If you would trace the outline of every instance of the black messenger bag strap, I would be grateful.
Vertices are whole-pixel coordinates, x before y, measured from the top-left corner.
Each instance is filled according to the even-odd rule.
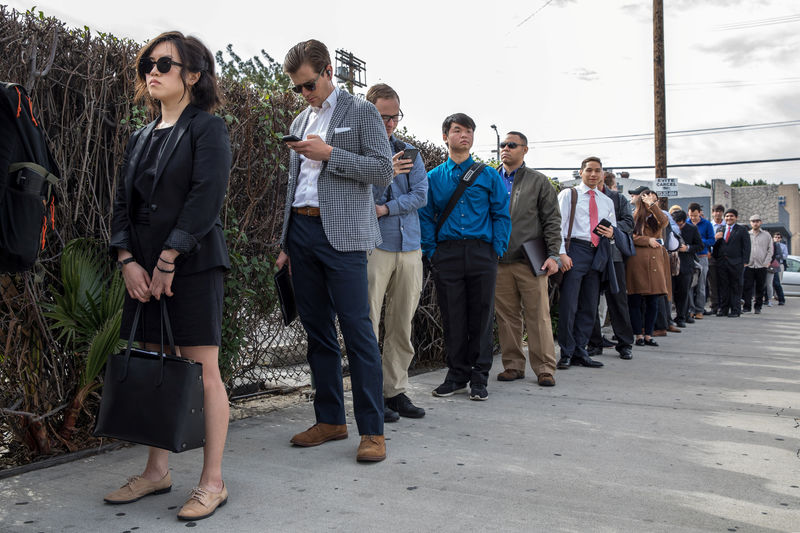
[[[476,162],[470,167],[460,180],[458,185],[448,202],[444,210],[438,218],[435,234],[435,239],[438,243],[438,235],[440,230],[444,223],[451,213],[460,198],[463,194],[467,187],[471,185],[487,165],[484,163]]]
[[[565,241],[565,250],[568,252],[570,245],[575,216],[575,212],[578,196],[577,191],[574,187],[571,188],[570,211],[568,231]]]

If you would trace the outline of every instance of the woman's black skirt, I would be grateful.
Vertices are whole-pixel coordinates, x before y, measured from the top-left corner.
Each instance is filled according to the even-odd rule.
[[[221,335],[223,300],[223,279],[224,269],[220,267],[193,274],[174,276],[172,287],[173,297],[165,297],[169,318],[176,346],[219,346],[221,342]],[[134,340],[157,344],[161,343],[161,303],[152,297],[143,307],[140,322],[134,335]],[[122,317],[121,338],[129,339],[138,300],[132,299],[126,291]],[[164,332],[164,346],[169,344]]]

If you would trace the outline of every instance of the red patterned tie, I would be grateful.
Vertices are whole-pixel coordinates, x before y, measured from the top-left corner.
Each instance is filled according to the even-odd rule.
[[[727,226],[727,231],[725,237],[725,242],[727,243],[729,240],[730,235],[732,227],[733,226]]]
[[[589,207],[590,222],[590,226],[591,230],[594,230],[598,223],[598,210],[595,198],[596,191],[594,189],[590,189],[588,192],[590,196]],[[600,241],[599,236],[592,231],[591,237],[591,241],[594,246],[598,246]]]

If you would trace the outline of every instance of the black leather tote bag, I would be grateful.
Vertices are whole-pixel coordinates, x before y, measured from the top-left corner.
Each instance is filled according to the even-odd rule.
[[[159,353],[132,348],[134,334],[141,315],[142,303],[137,307],[126,351],[110,355],[107,362],[101,401],[94,431],[95,436],[109,437],[164,449],[175,452],[180,452],[204,446],[205,442],[204,399],[204,388],[202,378],[202,365],[189,359],[165,354],[163,334],[165,326],[173,354],[175,348],[165,302],[163,297],[161,303],[161,349]]]

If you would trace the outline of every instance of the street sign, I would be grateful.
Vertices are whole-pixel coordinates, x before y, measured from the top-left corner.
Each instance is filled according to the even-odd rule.
[[[656,178],[654,190],[660,197],[678,197],[678,182],[677,178]]]

